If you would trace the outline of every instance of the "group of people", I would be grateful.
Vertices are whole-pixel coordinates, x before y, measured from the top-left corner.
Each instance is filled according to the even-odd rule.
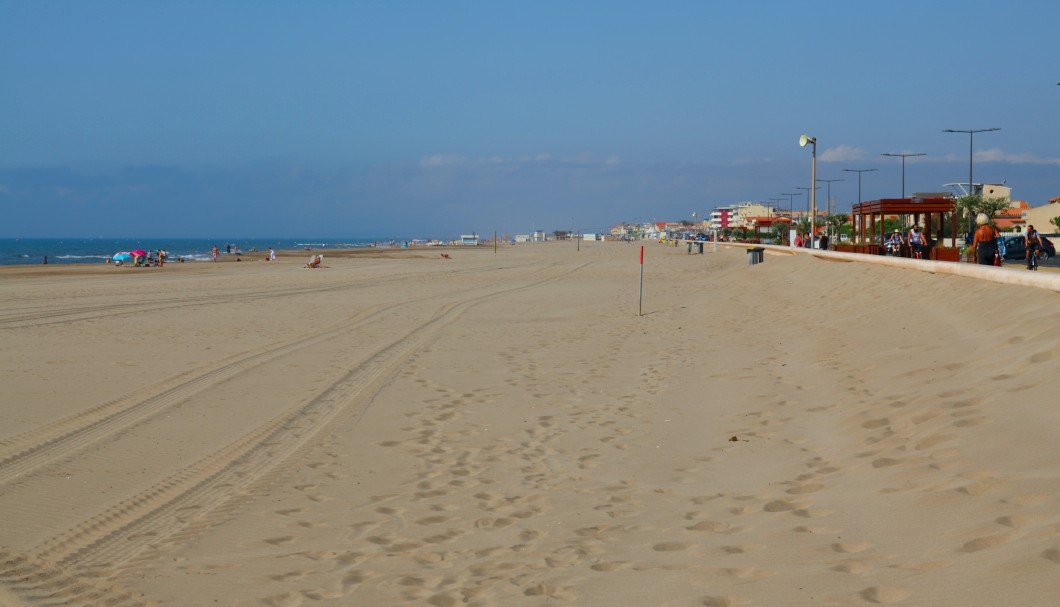
[[[810,235],[797,232],[793,242],[793,247],[804,248],[813,248],[815,239],[810,237]],[[816,238],[818,248],[822,250],[828,250],[829,242],[829,237],[826,231],[822,230]]]
[[[984,213],[979,213],[976,218],[977,228],[973,235],[972,246],[975,253],[977,263],[981,265],[991,265],[1000,266],[1004,253],[1002,249],[1004,245],[1000,234],[996,228],[990,224],[990,218]],[[1028,225],[1026,232],[1023,237],[1028,270],[1037,270],[1037,258],[1042,247],[1041,237],[1033,225]]]
[[[908,244],[910,256],[919,259],[923,258],[924,247],[928,244],[927,238],[925,234],[921,232],[918,225],[913,225],[908,234],[904,236],[899,229],[895,229],[885,243],[888,254],[894,256],[900,256],[902,253],[902,247]]]

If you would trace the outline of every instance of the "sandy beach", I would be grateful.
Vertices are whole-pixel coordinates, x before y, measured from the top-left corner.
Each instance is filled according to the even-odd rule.
[[[995,605],[1054,606],[1060,597],[1060,298],[1051,291],[906,270],[775,254],[750,267],[741,249],[687,256],[684,250],[646,242],[643,315],[638,314],[638,244],[552,243],[509,247],[435,250],[326,252],[323,269],[304,269],[307,253],[290,253],[273,262],[171,264],[162,269],[95,266],[0,268],[0,605],[494,606]]]

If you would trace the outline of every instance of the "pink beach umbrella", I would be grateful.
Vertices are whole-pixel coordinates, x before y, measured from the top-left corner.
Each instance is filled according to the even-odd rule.
[[[140,256],[146,257],[147,253],[141,249],[137,249],[130,252],[134,257],[142,257]]]

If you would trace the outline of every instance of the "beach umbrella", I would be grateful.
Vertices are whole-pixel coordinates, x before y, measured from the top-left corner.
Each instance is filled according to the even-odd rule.
[[[118,261],[125,262],[133,260],[133,255],[128,252],[119,252],[112,257],[113,261],[118,262]]]
[[[137,257],[146,257],[147,253],[141,249],[137,249],[130,252],[132,256]]]

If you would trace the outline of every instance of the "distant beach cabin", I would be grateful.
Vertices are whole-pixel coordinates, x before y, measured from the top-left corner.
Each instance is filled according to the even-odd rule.
[[[471,235],[461,235],[461,245],[466,246],[478,246],[479,242],[478,236],[473,234]]]

